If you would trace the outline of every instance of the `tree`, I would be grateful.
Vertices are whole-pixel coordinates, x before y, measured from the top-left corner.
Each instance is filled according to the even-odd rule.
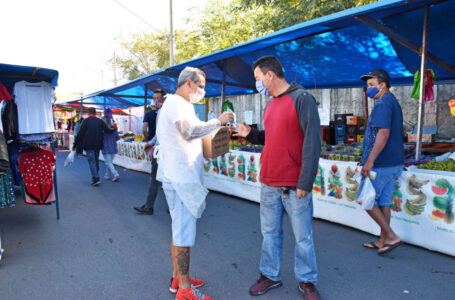
[[[186,19],[186,30],[179,29],[175,33],[175,62],[178,63],[212,53],[265,35],[284,28],[319,17],[357,6],[375,2],[374,0],[289,0],[285,1],[277,0],[232,0],[228,2],[220,0],[211,0],[202,8],[194,8],[190,10],[191,18]],[[121,44],[126,53],[120,55],[118,62],[125,78],[131,80],[143,75],[169,66],[169,43],[167,30],[159,33],[142,33],[134,34],[126,39]]]

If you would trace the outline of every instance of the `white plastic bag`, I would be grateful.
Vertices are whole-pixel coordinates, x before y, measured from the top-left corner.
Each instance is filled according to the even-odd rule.
[[[74,162],[75,152],[76,151],[71,151],[67,158],[66,159],[64,163],[64,165],[65,167],[70,166],[72,166],[70,165]]]
[[[366,210],[370,210],[373,208],[375,200],[376,194],[374,187],[369,177],[364,178],[364,183],[361,190],[357,200],[357,204],[361,205],[362,209]]]

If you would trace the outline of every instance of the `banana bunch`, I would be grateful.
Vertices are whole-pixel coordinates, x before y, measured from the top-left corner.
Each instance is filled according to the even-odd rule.
[[[419,215],[423,213],[426,203],[426,196],[423,194],[422,196],[414,199],[407,199],[405,205],[404,204],[404,209],[410,216]]]
[[[407,178],[407,192],[411,195],[415,195],[418,197],[411,199],[407,199],[403,209],[411,216],[417,215],[421,215],[424,210],[426,203],[426,195],[422,192],[421,188],[429,182],[429,180],[420,180],[416,178],[415,174]]]

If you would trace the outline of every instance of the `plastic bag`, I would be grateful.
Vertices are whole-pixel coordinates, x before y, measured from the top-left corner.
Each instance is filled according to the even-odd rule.
[[[74,161],[75,153],[75,151],[71,151],[69,155],[67,157],[64,163],[64,167],[71,166]]]
[[[359,193],[359,195],[357,199],[357,203],[365,210],[370,210],[373,208],[375,200],[376,194],[374,187],[369,177],[365,177],[367,178],[364,178],[364,182],[362,188]]]

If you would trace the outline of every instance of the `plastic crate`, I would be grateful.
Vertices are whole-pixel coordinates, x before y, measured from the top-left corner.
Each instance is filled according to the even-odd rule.
[[[355,135],[359,132],[356,131],[358,131],[358,127],[353,125],[347,125],[346,128],[346,134],[349,135]]]
[[[345,144],[346,142],[346,135],[336,135],[335,138],[335,144]]]
[[[357,142],[357,135],[346,135],[346,144],[352,144]]]
[[[346,134],[346,125],[342,124],[335,124],[334,127],[335,136],[347,135]]]
[[[337,124],[341,124],[346,125],[346,118],[347,116],[351,116],[354,114],[350,113],[352,114],[335,114],[334,119],[335,120],[334,123]]]
[[[365,119],[363,117],[357,116],[347,116],[346,119],[346,124],[349,125],[361,125],[365,123]]]

